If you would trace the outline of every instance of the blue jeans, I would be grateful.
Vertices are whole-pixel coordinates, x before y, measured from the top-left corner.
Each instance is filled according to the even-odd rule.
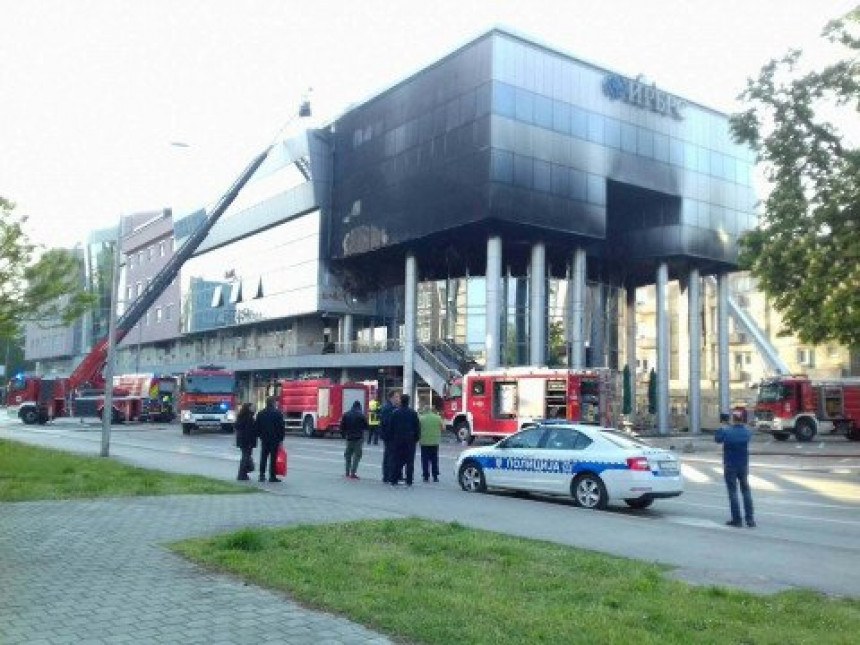
[[[738,495],[738,486],[740,488],[743,499],[744,511],[744,515],[747,522],[752,522],[754,518],[752,498],[748,480],[748,469],[731,467],[726,466],[724,470],[724,477],[728,492],[731,510],[731,518],[733,522],[738,523],[742,521],[739,504]]]

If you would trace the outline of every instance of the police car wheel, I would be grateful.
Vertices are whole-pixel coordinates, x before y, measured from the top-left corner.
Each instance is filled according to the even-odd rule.
[[[608,501],[608,497],[605,486],[599,477],[590,473],[586,473],[576,478],[572,484],[572,494],[576,505],[583,508],[596,509],[602,509],[606,507]]]
[[[468,461],[462,464],[459,470],[458,477],[459,484],[464,491],[469,492],[484,492],[486,488],[485,480],[483,472],[480,466],[476,462]]]
[[[644,509],[649,507],[653,504],[654,498],[634,498],[632,499],[624,499],[625,503],[631,508],[636,509]]]

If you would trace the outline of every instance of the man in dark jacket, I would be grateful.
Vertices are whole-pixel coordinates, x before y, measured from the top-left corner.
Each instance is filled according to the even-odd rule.
[[[259,481],[265,481],[267,460],[269,464],[269,482],[280,482],[275,473],[275,465],[278,447],[283,442],[285,435],[285,421],[281,412],[276,408],[274,397],[268,397],[266,401],[266,407],[257,414],[255,422],[257,433],[261,441],[261,448],[259,470]]]
[[[383,442],[382,475],[382,479],[384,483],[391,483],[394,457],[394,453],[392,449],[392,445],[389,440],[389,424],[392,413],[399,407],[400,399],[400,394],[396,390],[388,393],[388,398],[386,402],[382,407],[379,414],[380,423],[379,430],[379,435]]]
[[[358,465],[362,456],[362,449],[364,438],[364,433],[368,428],[368,422],[362,411],[360,401],[355,401],[350,410],[343,415],[340,424],[340,428],[346,440],[346,446],[344,454],[346,471],[345,477],[351,479],[359,479],[356,473]]]
[[[753,504],[748,479],[749,462],[748,447],[752,434],[750,430],[743,422],[740,414],[733,413],[731,417],[732,425],[728,426],[729,415],[721,414],[720,421],[726,425],[717,430],[715,437],[716,442],[723,444],[723,456],[724,476],[729,496],[731,512],[731,519],[725,524],[735,527],[743,527],[739,505],[737,488],[740,487],[743,499],[744,515],[748,527],[752,528],[756,526],[753,513]]]
[[[407,486],[411,486],[413,482],[415,453],[420,434],[420,422],[417,413],[409,407],[410,398],[406,393],[400,396],[400,406],[391,415],[389,422],[389,438],[394,455],[394,468],[391,473],[391,485],[397,485],[405,466],[405,478]]]

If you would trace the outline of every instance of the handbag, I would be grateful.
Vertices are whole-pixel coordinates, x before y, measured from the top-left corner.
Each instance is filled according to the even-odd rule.
[[[287,472],[287,454],[285,449],[281,443],[277,449],[275,465],[275,472],[276,476],[286,476]]]

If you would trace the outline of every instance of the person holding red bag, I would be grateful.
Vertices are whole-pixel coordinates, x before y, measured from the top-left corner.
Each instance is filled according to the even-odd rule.
[[[268,462],[269,477],[268,482],[281,482],[276,476],[276,459],[279,448],[285,438],[285,421],[281,412],[276,408],[274,397],[267,397],[266,402],[266,407],[258,413],[255,422],[256,429],[261,442],[259,481],[264,482]]]

